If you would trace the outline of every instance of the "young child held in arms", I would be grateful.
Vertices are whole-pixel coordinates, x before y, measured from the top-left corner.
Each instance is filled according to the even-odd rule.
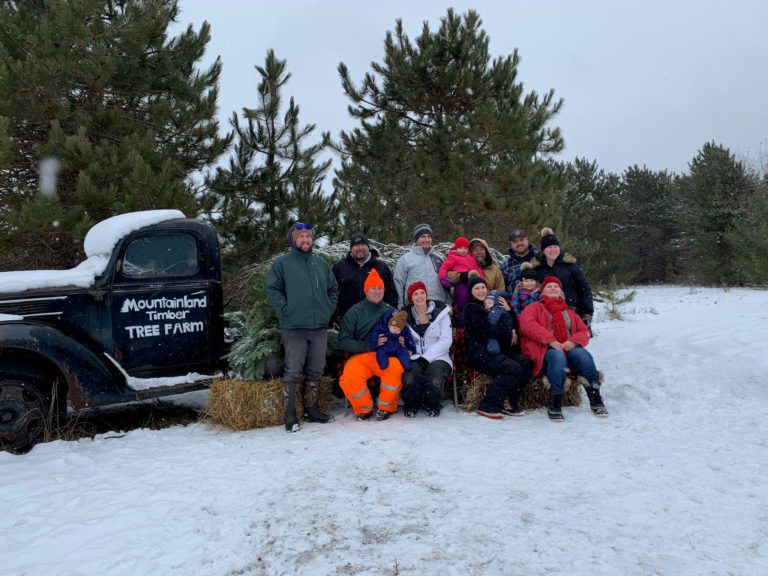
[[[404,370],[409,370],[411,365],[409,352],[416,352],[415,344],[409,330],[405,330],[407,315],[406,311],[397,311],[393,309],[388,309],[383,314],[381,319],[372,329],[369,335],[369,348],[376,351],[377,363],[382,370],[386,370],[389,365],[389,358],[394,357],[399,360]],[[378,340],[381,335],[386,335],[386,341],[378,347]],[[400,340],[401,336],[405,344],[401,344]]]
[[[488,320],[492,325],[496,325],[501,317],[506,312],[499,302],[499,298],[504,298],[509,304],[510,298],[508,293],[497,290],[493,290],[487,293],[486,298],[484,302],[486,310],[489,310]],[[497,339],[489,336],[487,346],[488,352],[492,354],[499,354],[501,350],[500,345]]]
[[[463,310],[468,300],[469,295],[467,283],[472,276],[478,275],[483,276],[483,269],[469,252],[469,240],[465,237],[457,237],[446,259],[439,268],[438,273],[441,284],[448,290],[453,289],[453,300],[455,308],[454,321],[460,321],[463,317]],[[450,271],[460,273],[460,280],[454,287],[446,276]]]
[[[539,300],[540,293],[540,289],[535,268],[528,262],[524,262],[521,267],[521,279],[518,284],[513,295],[513,300],[512,305],[515,313],[518,317],[528,305]]]

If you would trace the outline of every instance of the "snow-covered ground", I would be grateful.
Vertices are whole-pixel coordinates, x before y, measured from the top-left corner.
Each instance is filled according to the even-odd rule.
[[[0,572],[4,575],[397,575],[763,575],[768,573],[768,359],[763,338],[768,328],[768,291],[656,287],[639,289],[634,302],[624,305],[625,320],[610,322],[598,314],[591,350],[606,377],[603,393],[611,417],[597,420],[585,406],[565,409],[565,424],[550,423],[542,411],[498,422],[454,411],[448,403],[440,419],[395,417],[385,422],[358,422],[338,409],[336,424],[307,424],[299,434],[287,434],[279,427],[236,433],[201,424],[41,445],[25,456],[0,455]]]

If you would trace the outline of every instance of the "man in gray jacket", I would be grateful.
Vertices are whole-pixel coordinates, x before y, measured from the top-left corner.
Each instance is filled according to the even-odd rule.
[[[397,260],[394,273],[394,281],[398,296],[398,305],[401,309],[408,302],[407,293],[407,287],[417,281],[422,281],[426,286],[430,299],[450,303],[450,294],[441,283],[437,272],[444,260],[443,256],[434,251],[432,245],[432,228],[427,224],[419,224],[413,229],[414,245]]]
[[[303,395],[305,412],[304,416],[306,421],[328,423],[334,418],[320,411],[319,406],[320,379],[325,366],[327,342],[327,330],[337,302],[338,294],[337,283],[329,265],[320,257],[312,253],[313,239],[310,224],[296,223],[289,230],[287,239],[291,251],[276,258],[268,272],[266,280],[266,291],[269,302],[276,310],[282,335],[285,358],[284,385],[283,390],[285,405],[285,429],[292,433],[300,429],[296,418],[295,405],[296,387],[305,376]]]

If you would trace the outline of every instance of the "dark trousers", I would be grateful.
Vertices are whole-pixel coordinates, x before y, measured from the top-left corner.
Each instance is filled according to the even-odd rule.
[[[411,369],[403,373],[401,397],[406,411],[410,410],[417,411],[420,407],[432,411],[439,411],[441,407],[441,401],[447,380],[452,371],[451,366],[446,361],[436,360],[430,363],[422,358],[411,361]]]
[[[491,376],[491,381],[483,398],[478,405],[478,409],[490,412],[501,412],[505,398],[509,400],[510,404],[514,407],[518,406],[523,388],[530,378],[532,367],[532,361],[519,354],[492,354],[485,353],[470,356],[470,364],[476,369]]]
[[[284,382],[300,382],[305,375],[307,381],[317,381],[321,378],[326,362],[327,332],[326,328],[311,330],[304,330],[286,329],[282,330],[282,336],[285,358]]]

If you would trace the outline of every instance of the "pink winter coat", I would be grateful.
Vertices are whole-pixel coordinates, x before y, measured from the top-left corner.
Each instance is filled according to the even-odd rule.
[[[555,340],[552,322],[552,316],[543,303],[537,302],[528,305],[518,319],[521,336],[521,352],[535,363],[533,374],[539,375],[542,369],[545,355],[549,342]],[[588,329],[579,316],[571,309],[566,310],[570,319],[571,327],[569,340],[585,348],[588,344],[590,339]]]
[[[483,276],[483,270],[474,257],[470,254],[462,255],[455,251],[451,250],[445,260],[441,265],[438,272],[439,277],[441,281],[446,280],[447,274],[450,270],[458,273],[467,272],[474,270],[481,276]]]

